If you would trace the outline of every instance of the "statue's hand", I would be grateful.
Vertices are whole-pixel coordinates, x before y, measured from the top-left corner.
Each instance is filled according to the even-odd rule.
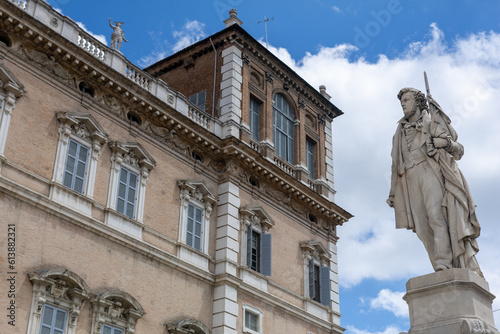
[[[394,207],[394,196],[390,196],[386,201],[388,205],[392,208]]]
[[[434,138],[433,139],[433,143],[435,148],[444,148],[448,146],[449,145],[449,141],[447,139],[441,138],[436,138],[438,137]]]

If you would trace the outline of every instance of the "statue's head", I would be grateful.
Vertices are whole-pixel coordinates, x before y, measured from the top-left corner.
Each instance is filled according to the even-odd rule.
[[[401,102],[401,104],[406,119],[408,119],[417,113],[418,109],[421,112],[428,109],[426,98],[424,94],[420,91],[414,88],[402,88],[398,94],[398,98]]]

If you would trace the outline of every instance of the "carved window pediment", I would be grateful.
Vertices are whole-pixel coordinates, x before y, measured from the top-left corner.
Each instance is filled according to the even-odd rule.
[[[19,81],[8,69],[2,62],[0,65],[0,157],[3,156],[11,116],[16,103],[16,99],[20,97],[24,94],[24,87]]]
[[[136,299],[127,293],[117,290],[110,290],[98,295],[94,296],[91,301],[93,309],[93,334],[101,334],[102,326],[106,324],[115,326],[124,330],[125,333],[130,334],[134,333],[137,320],[141,318],[145,313],[144,309]]]
[[[106,143],[108,135],[91,114],[87,113],[67,112],[58,112],[56,116],[60,123],[60,132],[67,132],[68,137],[71,134],[86,140],[94,144],[104,145]]]
[[[5,93],[13,98],[17,98],[21,97],[24,93],[24,86],[20,82],[10,71],[3,63],[0,66],[0,87]]]
[[[268,230],[275,224],[274,221],[268,213],[260,206],[255,206],[251,207],[244,207],[240,208],[240,212],[243,225],[244,228],[251,224],[256,227],[260,229],[262,233],[268,233]]]
[[[170,323],[165,325],[169,334],[211,334],[211,332],[207,326],[201,322],[197,320],[193,319],[185,319],[175,323]]]
[[[310,241],[308,242],[304,242],[300,244],[304,254],[304,258],[308,260],[313,259],[319,262],[323,266],[328,265],[331,257],[330,253],[327,248],[326,248],[318,241]]]
[[[113,153],[113,157],[118,160],[119,165],[123,162],[133,167],[140,169],[147,169],[145,170],[150,171],[155,167],[156,163],[154,159],[151,156],[144,148],[141,144],[132,142],[121,142],[113,141],[108,144]]]
[[[42,312],[44,304],[49,304],[57,307],[63,309],[68,312],[67,327],[67,333],[71,334],[75,333],[77,319],[80,313],[80,309],[84,301],[89,298],[90,293],[90,289],[84,281],[76,274],[63,268],[56,268],[54,269],[29,273],[29,278],[33,285],[33,306],[30,316],[30,327],[28,331],[29,334],[37,334],[40,328]]]
[[[217,201],[216,197],[210,190],[203,181],[196,181],[178,180],[178,185],[181,190],[181,198],[184,196],[186,200],[194,200],[200,203],[204,204],[206,210],[210,206],[210,210]]]

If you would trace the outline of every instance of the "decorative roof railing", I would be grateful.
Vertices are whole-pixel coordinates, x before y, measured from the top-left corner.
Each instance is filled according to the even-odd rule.
[[[4,0],[14,4],[36,19],[52,29],[108,66],[112,68],[136,84],[206,129],[221,137],[221,126],[217,126],[218,120],[205,113],[199,111],[181,94],[173,90],[162,80],[154,77],[129,61],[120,51],[112,49],[94,37],[83,29],[74,21],[70,18],[62,15],[51,7],[49,4],[42,0]]]

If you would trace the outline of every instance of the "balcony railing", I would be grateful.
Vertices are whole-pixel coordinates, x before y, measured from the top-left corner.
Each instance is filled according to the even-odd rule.
[[[282,170],[293,177],[295,177],[294,169],[292,165],[284,160],[277,156],[274,157],[274,162],[276,166],[277,166]]]

